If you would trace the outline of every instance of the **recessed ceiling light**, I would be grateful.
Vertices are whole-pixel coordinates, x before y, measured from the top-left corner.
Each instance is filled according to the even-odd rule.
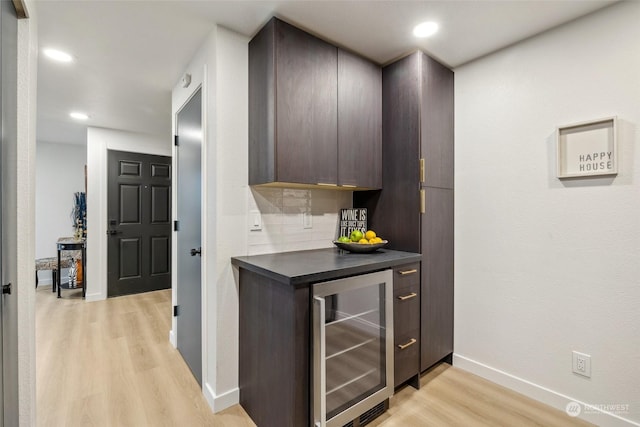
[[[65,52],[59,50],[53,49],[44,49],[43,52],[46,56],[53,60],[60,62],[71,62],[74,58],[69,54]]]
[[[434,22],[430,21],[428,22],[424,22],[415,26],[413,30],[414,36],[420,38],[425,38],[431,36],[437,32],[439,28],[438,24]]]
[[[79,112],[71,112],[69,116],[77,120],[86,120],[90,117],[87,114]]]

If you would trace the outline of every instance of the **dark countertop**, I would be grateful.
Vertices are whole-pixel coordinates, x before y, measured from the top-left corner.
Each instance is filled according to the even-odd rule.
[[[369,254],[361,254],[342,251],[337,248],[321,249],[249,256],[231,257],[232,265],[269,277],[274,280],[297,287],[316,282],[331,280],[343,277],[371,272],[409,263],[421,261],[421,254],[382,249]]]

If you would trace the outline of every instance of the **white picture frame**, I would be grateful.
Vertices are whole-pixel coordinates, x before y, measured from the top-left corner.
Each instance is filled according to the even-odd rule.
[[[617,137],[617,117],[610,117],[562,126],[557,128],[557,175],[558,179],[597,176],[614,175],[618,174]]]

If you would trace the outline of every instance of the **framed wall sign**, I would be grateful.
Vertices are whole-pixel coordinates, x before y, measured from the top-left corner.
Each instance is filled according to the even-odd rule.
[[[349,236],[352,231],[357,229],[365,233],[367,230],[367,208],[351,208],[349,209],[341,209],[339,225],[338,236]]]
[[[616,117],[612,117],[560,127],[557,131],[557,178],[567,178],[606,175],[617,175],[617,134]]]

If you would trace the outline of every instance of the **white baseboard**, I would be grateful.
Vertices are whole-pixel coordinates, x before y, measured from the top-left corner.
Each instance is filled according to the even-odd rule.
[[[170,330],[169,335],[169,340],[173,347],[176,348],[177,348],[177,345],[176,336],[173,330]]]
[[[624,427],[635,426],[640,427],[640,424],[622,417],[618,415],[595,408],[583,402],[547,388],[465,357],[458,354],[453,354],[453,365],[458,368],[465,370],[500,385],[562,411],[566,411],[567,405],[572,402],[579,403],[581,410],[579,418],[587,421],[599,426]]]
[[[85,302],[89,302],[100,301],[107,299],[106,298],[103,294],[99,293],[90,293],[92,294],[87,293],[85,296]]]
[[[203,393],[211,409],[215,413],[219,412],[234,405],[239,403],[239,388],[235,388],[216,396],[211,386],[207,383],[205,383],[203,389]]]

